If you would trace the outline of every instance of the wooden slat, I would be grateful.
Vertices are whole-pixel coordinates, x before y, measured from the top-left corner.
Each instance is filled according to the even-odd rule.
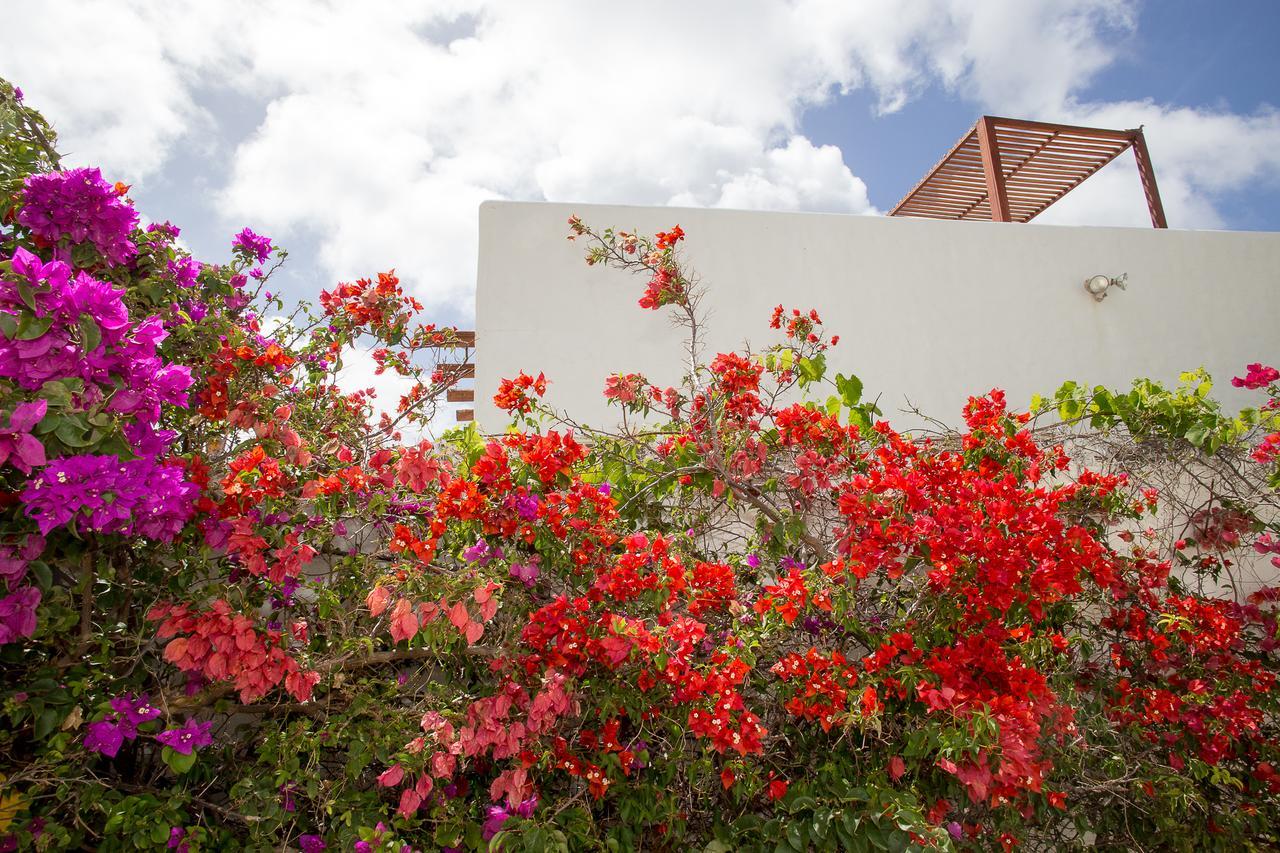
[[[447,402],[474,402],[474,389],[469,389],[448,388],[446,394],[446,398]]]
[[[1080,135],[1089,138],[1112,138],[1130,141],[1133,131],[1123,130],[1112,130],[1034,121],[1021,119],[1012,119],[1004,117],[991,117],[996,126],[1027,130],[1038,130],[1048,132],[1056,130]]]
[[[474,421],[474,409],[459,409],[456,413],[456,421],[461,423]]]
[[[475,374],[475,365],[470,363],[462,364],[443,363],[438,365],[445,373],[449,377],[457,379],[465,379],[474,378]]]
[[[1002,221],[1029,221],[1127,149],[1134,147],[1154,225],[1163,219],[1153,173],[1136,146],[1141,131],[1100,129],[983,115],[891,211],[891,215],[921,216],[960,219],[992,218]]]

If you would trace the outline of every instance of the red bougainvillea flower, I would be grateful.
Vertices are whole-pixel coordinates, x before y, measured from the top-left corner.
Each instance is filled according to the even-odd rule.
[[[542,397],[546,393],[547,380],[542,372],[535,378],[521,371],[515,379],[501,379],[497,393],[494,397],[494,403],[500,410],[520,414],[526,414],[532,410],[536,398]]]

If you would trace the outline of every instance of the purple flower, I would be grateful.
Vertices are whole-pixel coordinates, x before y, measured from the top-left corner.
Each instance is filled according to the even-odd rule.
[[[509,571],[510,576],[524,583],[526,587],[532,588],[540,573],[540,559],[538,555],[532,555],[526,563],[514,563],[510,566]]]
[[[80,455],[60,458],[48,465],[30,481],[20,496],[29,517],[36,521],[43,536],[62,525],[74,522],[79,530],[110,534],[139,535],[165,542],[174,540],[193,514],[198,487],[185,481],[182,468],[158,464],[152,459],[123,461],[112,455]]]
[[[114,758],[118,753],[124,741],[124,732],[119,724],[109,719],[103,719],[90,724],[87,728],[84,744],[87,749],[98,752],[109,757]]]
[[[44,538],[30,533],[26,538],[20,550],[15,551],[13,547],[6,545],[0,545],[0,580],[4,580],[6,588],[11,591],[15,589],[20,581],[25,577],[29,563],[43,552],[45,544]]]
[[[33,634],[37,625],[36,609],[40,603],[42,595],[40,590],[33,586],[24,586],[0,600],[0,644],[8,643]]]
[[[537,495],[522,496],[517,498],[515,503],[517,512],[520,517],[527,521],[533,521],[537,519],[540,501]]]
[[[170,833],[167,845],[168,849],[175,849],[182,853],[186,853],[190,846],[184,841],[186,834],[185,828],[179,827],[172,827]]]
[[[72,244],[92,243],[111,265],[128,263],[136,254],[136,247],[128,237],[138,223],[138,215],[131,206],[121,200],[117,188],[106,182],[97,168],[82,168],[60,172],[32,175],[26,179],[23,192],[23,207],[18,215],[18,222],[50,244],[57,244],[65,238]]]
[[[372,853],[373,849],[372,845],[369,842],[361,840],[362,841],[356,841],[353,848],[356,853]]]
[[[247,255],[255,257],[259,263],[265,262],[270,256],[272,245],[270,238],[256,234],[250,228],[246,227],[233,238],[232,247],[234,251],[244,251]]]
[[[520,802],[515,810],[515,814],[520,817],[526,819],[531,818],[538,804],[538,799],[536,795]]]
[[[200,722],[192,719],[179,728],[165,730],[155,737],[157,741],[183,755],[190,755],[196,749],[211,745],[213,741],[211,734],[212,722]]]
[[[963,833],[961,825],[957,821],[952,821],[946,824],[946,828],[948,832],[954,840],[958,841],[962,839]]]
[[[494,837],[501,829],[503,825],[511,816],[504,806],[500,805],[493,805],[488,807],[486,819],[482,827],[482,839],[488,841]]]
[[[480,537],[475,545],[462,551],[462,555],[465,560],[478,563],[478,567],[484,567],[494,560],[502,558],[503,552],[501,548],[491,548],[484,539]]]
[[[30,434],[35,425],[43,418],[47,410],[47,402],[42,400],[17,405],[8,419],[9,423],[8,427],[0,427],[0,466],[7,461],[24,473],[29,474],[33,468],[45,464],[46,459],[44,446],[40,441]]]
[[[123,299],[124,291],[80,271],[72,278],[70,267],[60,261],[45,263],[25,249],[15,250],[11,268],[24,286],[11,281],[0,281],[0,313],[42,319],[48,327],[42,335],[29,340],[0,339],[0,377],[13,379],[20,388],[35,391],[49,381],[75,377],[85,383],[79,403],[86,407],[105,402],[108,411],[119,417],[126,438],[137,455],[154,456],[164,452],[175,433],[154,430],[164,404],[188,406],[187,391],[194,380],[188,367],[163,363],[156,350],[167,334],[159,317],[149,317],[136,324],[131,322]],[[28,463],[36,448],[20,434],[21,422],[7,430],[7,457]],[[25,412],[15,412],[21,421]]]
[[[203,266],[200,262],[189,256],[181,256],[175,260],[169,261],[167,265],[167,275],[176,285],[186,288],[191,288],[196,285],[198,276]]]
[[[17,102],[22,102],[24,98],[23,90],[19,87],[15,86],[13,90],[14,97]]]
[[[115,713],[125,737],[129,739],[136,737],[138,726],[162,716],[161,710],[150,704],[147,694],[137,697],[132,694],[126,694],[110,700],[110,706]]]
[[[749,567],[753,569],[758,569],[761,565],[761,559],[757,553],[751,553],[746,557],[746,562]]]
[[[147,226],[145,230],[149,234],[157,234],[170,240],[178,237],[180,233],[181,229],[168,221],[161,223],[153,223]]]
[[[642,769],[647,766],[647,762],[641,757],[641,753],[648,753],[649,746],[645,740],[638,740],[630,747],[634,754],[630,764],[630,769],[634,771]]]
[[[299,837],[298,842],[300,850],[304,853],[319,853],[326,849],[326,845],[321,836],[314,834],[304,834]]]

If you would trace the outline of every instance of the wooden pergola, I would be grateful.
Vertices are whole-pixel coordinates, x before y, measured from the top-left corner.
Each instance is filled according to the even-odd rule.
[[[889,215],[941,219],[1028,222],[1126,150],[1132,148],[1154,228],[1168,227],[1142,129],[1114,130],[983,116],[927,175],[891,210]]]

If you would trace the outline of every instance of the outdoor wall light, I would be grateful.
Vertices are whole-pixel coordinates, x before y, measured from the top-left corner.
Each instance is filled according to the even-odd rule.
[[[1084,281],[1084,287],[1096,301],[1100,302],[1105,299],[1108,289],[1114,286],[1122,290],[1126,289],[1127,273],[1114,277],[1103,275],[1095,275],[1088,278]]]

